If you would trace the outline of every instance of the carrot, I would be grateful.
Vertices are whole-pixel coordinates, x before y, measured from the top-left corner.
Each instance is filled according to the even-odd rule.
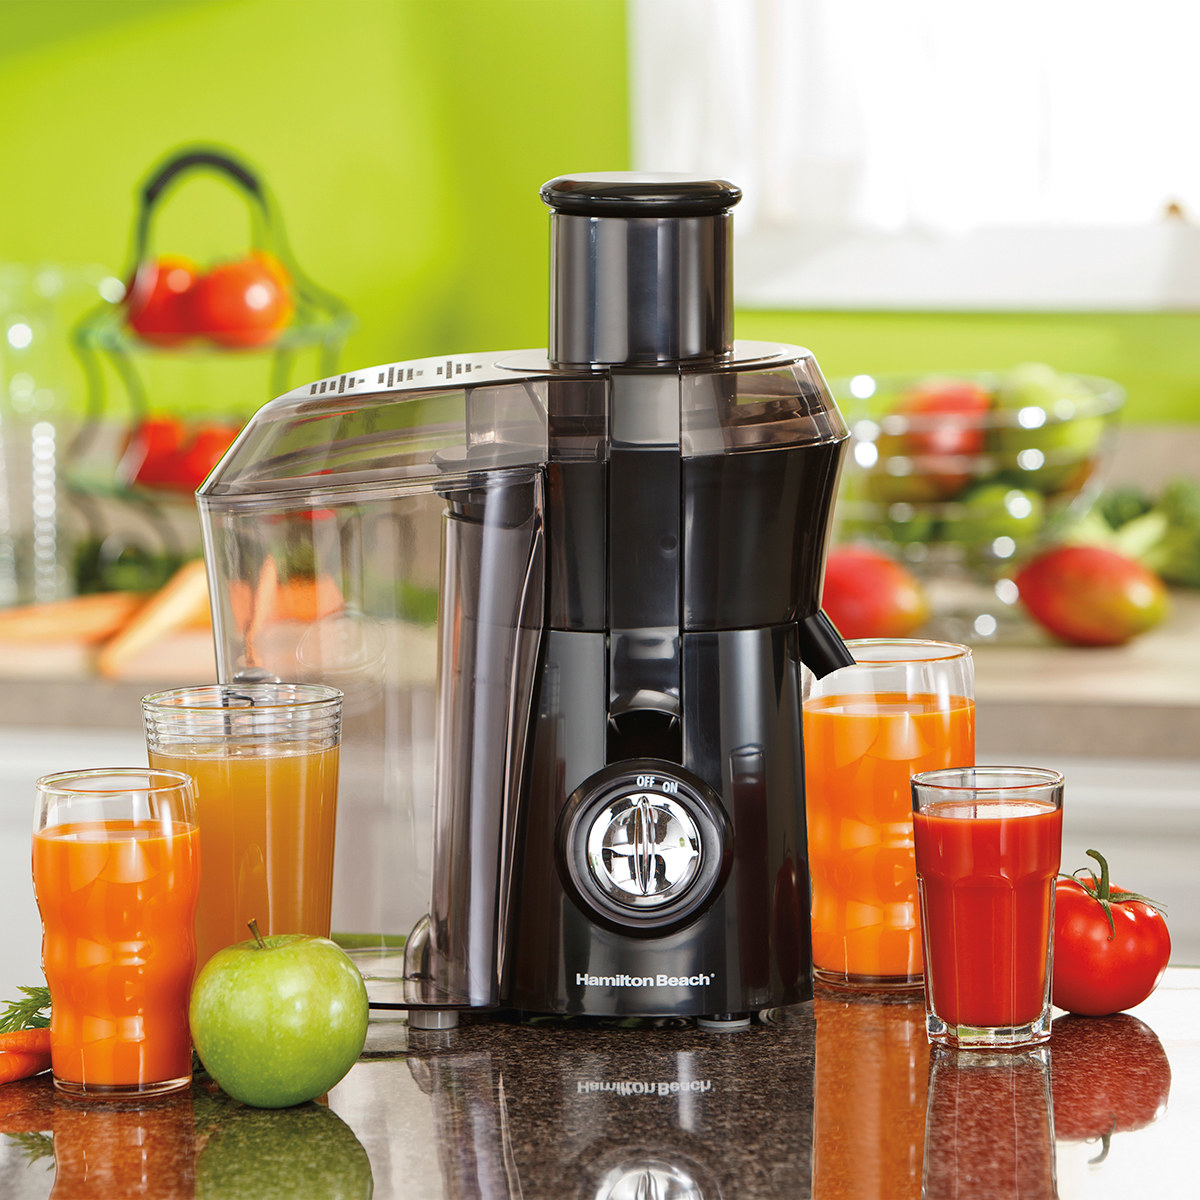
[[[100,644],[113,635],[145,604],[147,597],[142,593],[122,591],[86,595],[5,609],[0,614],[0,640],[38,643],[76,640],[88,644]]]
[[[97,670],[106,677],[116,677],[132,658],[162,636],[193,623],[197,617],[208,613],[208,592],[204,561],[196,558],[180,567],[162,588],[151,596],[121,629],[103,645],[97,658]]]
[[[49,1053],[51,1046],[49,1027],[14,1030],[0,1034],[0,1052],[31,1051]]]
[[[51,1056],[49,1051],[25,1050],[8,1050],[0,1053],[0,1084],[27,1078],[45,1071],[51,1067]]]

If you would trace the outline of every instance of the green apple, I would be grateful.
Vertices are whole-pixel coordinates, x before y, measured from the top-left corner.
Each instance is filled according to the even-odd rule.
[[[998,557],[1010,557],[1017,547],[1027,544],[1041,530],[1045,515],[1045,503],[1041,494],[1032,490],[1013,487],[1003,482],[990,482],[971,489],[955,507],[955,514],[944,518],[940,528],[942,539],[963,545],[969,557],[991,558],[997,556],[997,542],[1001,539],[1011,539],[1013,545],[1007,554],[1001,552]]]
[[[244,1103],[265,1108],[280,1108],[301,1103],[325,1093],[349,1071],[364,1046],[370,1009],[362,976],[348,956],[330,939],[293,934],[260,937],[251,923],[255,938],[220,950],[202,968],[192,990],[189,1013],[193,1041],[205,1069],[227,1093]]]
[[[1081,378],[1057,371],[1042,363],[1025,363],[1007,372],[995,390],[996,411],[1023,415],[1019,424],[1000,423],[991,433],[992,448],[1021,480],[1023,485],[1048,494],[1077,490],[1088,477],[1106,428],[1105,416],[1097,414],[1097,399]]]
[[[336,1114],[321,1104],[305,1104],[280,1111],[266,1111],[246,1106],[198,1087],[194,1089],[193,1102],[199,1149],[195,1167],[195,1193],[198,1200],[242,1200],[261,1195],[321,1198],[325,1200],[365,1200],[373,1194],[373,1174],[368,1154],[351,1128]]]

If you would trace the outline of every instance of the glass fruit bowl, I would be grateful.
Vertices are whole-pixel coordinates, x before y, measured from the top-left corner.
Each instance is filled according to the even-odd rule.
[[[835,512],[838,540],[866,542],[889,550],[910,566],[929,590],[933,613],[931,634],[969,640],[996,639],[1019,623],[1012,574],[1064,522],[1076,519],[1093,502],[1112,448],[1116,417],[1126,399],[1123,387],[1108,379],[1062,372],[1042,363],[1026,363],[1004,371],[849,377],[831,385],[852,434]]]

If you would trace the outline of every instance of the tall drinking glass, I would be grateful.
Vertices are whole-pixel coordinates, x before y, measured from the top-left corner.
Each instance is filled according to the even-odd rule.
[[[187,1013],[189,992],[196,966],[194,926],[199,876],[199,844],[190,778],[172,771],[116,768],[59,773],[38,779],[32,854],[34,887],[43,925],[43,965],[52,1000],[51,1052],[54,1083],[60,1091],[87,1097],[124,1099],[171,1092],[190,1085],[192,1052]]]
[[[1054,890],[1061,857],[1063,775],[1041,768],[977,766],[919,773],[911,781],[916,864],[926,965],[925,986],[928,1038],[959,1048],[988,1048],[1032,1045],[1049,1039],[1051,1027],[1051,976]]]
[[[248,922],[255,919],[261,934],[300,933],[326,937],[330,934],[342,693],[328,686],[284,683],[240,683],[176,689],[146,696],[141,703],[150,765],[182,771],[195,783],[198,824],[204,844],[205,866],[196,918],[198,961],[201,967],[217,950],[248,937]]]
[[[922,954],[914,861],[910,779],[915,772],[974,762],[974,699],[973,660],[969,647],[917,639],[862,639],[846,643],[856,662],[819,679],[805,671],[803,713],[809,865],[812,883],[812,939],[814,974],[818,980],[843,987],[916,988],[922,984]]]

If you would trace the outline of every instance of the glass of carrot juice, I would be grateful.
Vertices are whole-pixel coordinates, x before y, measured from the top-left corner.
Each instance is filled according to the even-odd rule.
[[[856,662],[819,679],[804,671],[803,734],[809,864],[812,887],[811,923],[814,976],[823,983],[844,987],[919,989],[922,984],[922,953],[913,849],[910,779],[914,772],[973,763],[975,726],[973,660],[968,646],[917,639],[860,639],[846,643]]]
[[[1051,1032],[1051,979],[1054,890],[1061,857],[1063,775],[1056,771],[1029,767],[976,766],[916,773],[911,782],[915,851],[925,963],[926,1024],[929,1041],[959,1048],[1027,1047],[1048,1040]]]
[[[330,935],[342,693],[326,685],[260,682],[197,686],[156,693],[142,698],[142,712],[150,765],[184,772],[193,779],[205,865],[196,917],[198,964],[202,967],[217,950],[250,937],[248,923],[254,919],[261,934],[299,933],[326,937]]]
[[[140,768],[110,768],[57,773],[37,780],[32,862],[34,887],[43,926],[43,966],[51,997],[51,1054],[54,1085],[65,1093],[92,1098],[141,1098],[187,1088],[191,1081],[192,1048],[187,1015],[189,993],[196,966],[194,924],[199,882],[199,845],[191,780],[178,772]]]

